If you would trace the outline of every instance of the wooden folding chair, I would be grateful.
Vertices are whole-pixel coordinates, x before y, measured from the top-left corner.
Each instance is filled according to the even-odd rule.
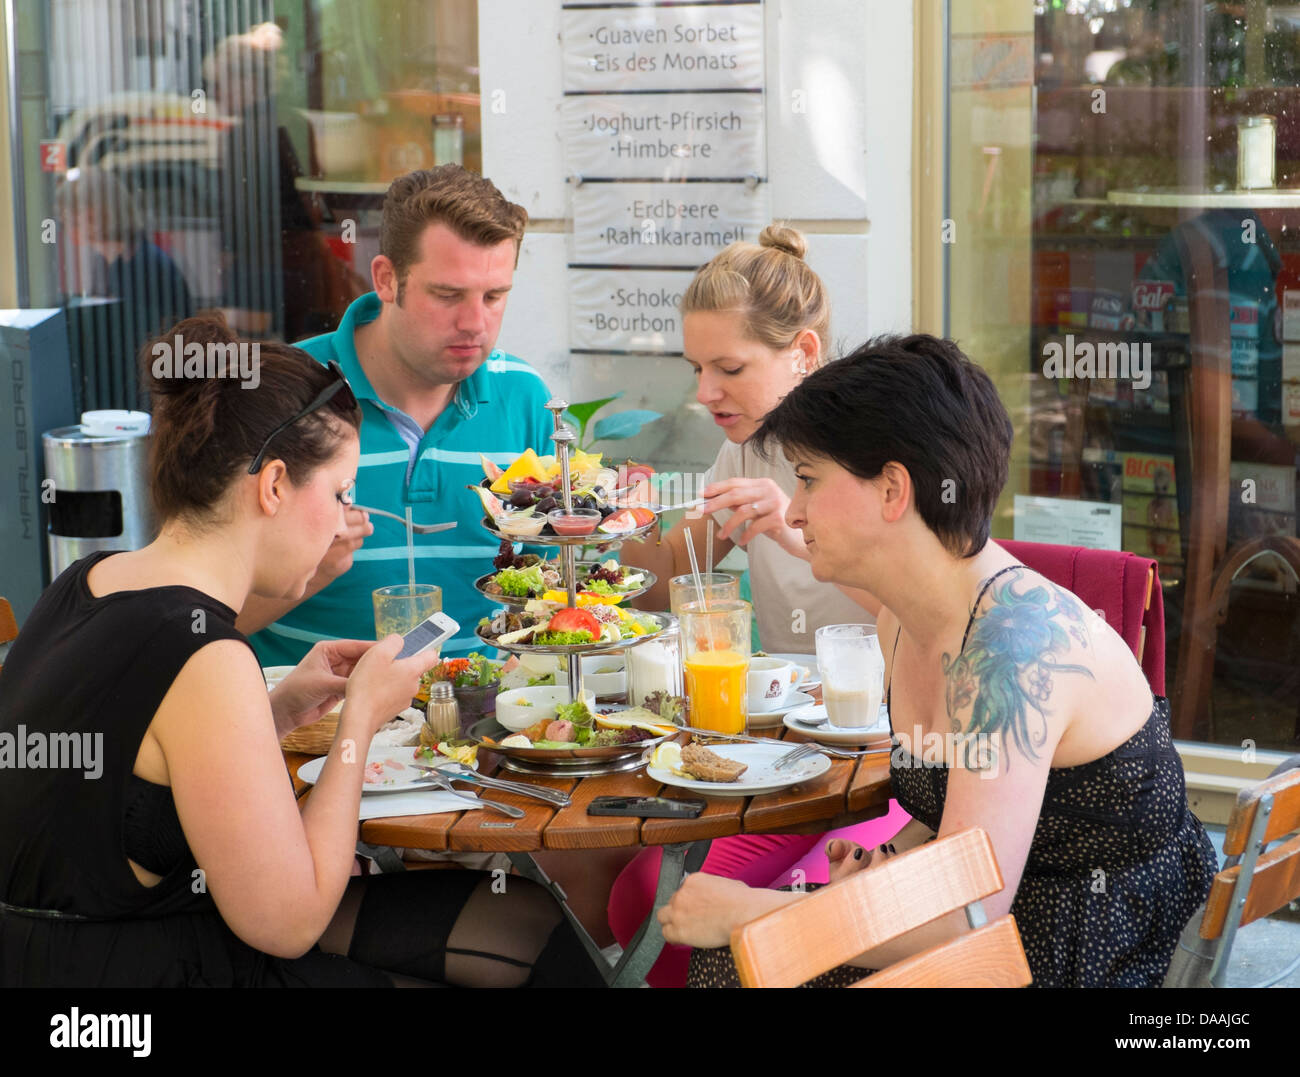
[[[0,598],[0,668],[3,668],[3,661],[7,654],[11,643],[16,637],[18,633],[18,626],[10,602],[4,598]]]
[[[743,987],[794,987],[886,941],[963,907],[972,931],[896,963],[852,986],[859,987],[1016,987],[1028,985],[1032,978],[1013,917],[1008,914],[988,924],[980,900],[1004,888],[988,836],[981,828],[972,828],[910,851],[736,929],[730,944]]]
[[[1239,793],[1224,840],[1225,868],[1215,876],[1198,933],[1203,940],[1219,940],[1208,976],[1211,986],[1225,987],[1228,960],[1239,928],[1269,915],[1300,896],[1300,832],[1300,804],[1300,766],[1295,766]],[[1283,979],[1300,966],[1300,954],[1288,966],[1264,982],[1249,986],[1266,987]],[[1271,850],[1268,845],[1290,834],[1294,835]]]

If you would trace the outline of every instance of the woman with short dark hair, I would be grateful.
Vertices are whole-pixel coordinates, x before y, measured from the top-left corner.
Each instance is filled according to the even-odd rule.
[[[28,743],[70,736],[91,747],[98,773],[43,765],[6,772],[0,793],[0,986],[385,986],[414,981],[476,986],[604,985],[551,894],[522,878],[502,887],[487,872],[413,872],[351,880],[367,750],[376,731],[410,703],[423,673],[438,660],[433,650],[398,661],[401,639],[321,641],[269,696],[256,658],[234,621],[249,595],[298,598],[343,522],[358,464],[360,411],[342,372],[284,344],[253,345],[256,376],[240,380],[196,360],[241,346],[221,320],[196,318],[178,324],[144,355],[154,402],[150,485],[162,523],[158,539],[139,551],[94,554],[71,566],[42,593],[0,673],[0,732]],[[327,713],[342,698],[338,732],[306,805],[297,805],[278,741],[290,731]]]
[[[888,846],[872,853],[839,850],[832,882],[925,841],[977,825],[989,832],[1006,886],[985,904],[989,919],[1013,912],[1038,986],[1159,986],[1181,930],[1207,893],[1217,862],[1205,832],[1188,808],[1180,760],[1171,743],[1167,700],[1153,699],[1139,665],[1120,637],[1074,596],[1025,567],[988,538],[994,506],[1006,478],[1013,428],[991,382],[952,342],[915,334],[877,339],[807,377],[767,416],[751,443],[762,452],[783,452],[800,480],[786,522],[802,531],[816,578],[865,589],[880,598],[879,627],[894,744],[890,770],[896,798],[914,818]],[[732,880],[694,874],[661,914],[667,940],[702,947],[725,947],[733,928],[802,895],[754,890]],[[907,934],[826,975],[823,984],[848,983],[967,929],[959,912]],[[725,951],[700,950],[692,965],[692,982],[707,986],[735,975]]]

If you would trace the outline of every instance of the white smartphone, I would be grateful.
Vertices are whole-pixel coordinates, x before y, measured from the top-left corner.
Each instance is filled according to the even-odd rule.
[[[456,633],[460,627],[458,623],[443,613],[437,612],[403,635],[403,645],[395,660],[405,659],[439,644]]]

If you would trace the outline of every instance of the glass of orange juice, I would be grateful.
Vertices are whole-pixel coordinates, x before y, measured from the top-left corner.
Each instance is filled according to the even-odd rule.
[[[747,723],[747,677],[750,657],[751,603],[737,599],[685,603],[680,608],[681,633],[689,724],[698,730],[732,734],[745,734]]]

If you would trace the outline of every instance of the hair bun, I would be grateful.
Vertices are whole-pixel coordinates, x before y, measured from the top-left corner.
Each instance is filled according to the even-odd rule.
[[[141,366],[145,381],[151,393],[163,396],[183,396],[205,392],[215,394],[220,388],[213,379],[186,377],[183,372],[184,349],[187,344],[198,344],[205,347],[210,344],[237,345],[240,340],[219,310],[210,310],[182,320],[146,345],[141,354]]]
[[[764,228],[759,237],[759,245],[766,248],[775,248],[800,259],[805,257],[807,246],[805,238],[801,232],[782,223],[773,223]]]

